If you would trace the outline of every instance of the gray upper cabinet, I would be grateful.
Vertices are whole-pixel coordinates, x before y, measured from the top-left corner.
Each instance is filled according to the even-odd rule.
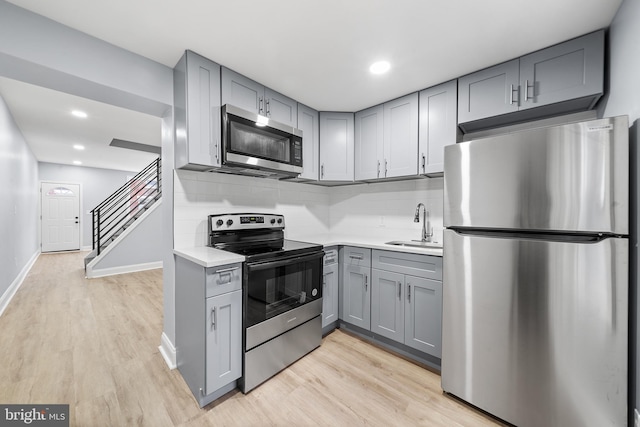
[[[354,113],[320,112],[320,181],[354,181]]]
[[[444,172],[444,147],[456,143],[458,139],[457,114],[457,81],[455,80],[421,91],[419,95],[420,112],[419,117],[419,144],[420,174],[437,176]]]
[[[395,177],[418,175],[418,116],[419,112],[418,103],[418,93],[414,93],[384,104],[384,177]]]
[[[222,67],[221,93],[222,105],[230,104],[248,111],[268,117],[274,120],[288,125],[297,128],[298,124],[297,103],[296,101],[266,87],[246,77],[227,68]]]
[[[459,87],[458,116],[459,123],[464,123],[517,111],[518,107],[519,60],[514,60],[482,70],[472,74],[459,78],[458,83]]]
[[[319,113],[316,111],[302,104],[298,104],[297,111],[298,109],[298,128],[302,130],[303,134],[303,173],[299,175],[299,179],[315,180],[319,180],[319,168],[320,164],[319,157],[320,153],[319,128]]]
[[[520,108],[524,109],[557,103],[570,99],[577,99],[603,93],[604,71],[603,59],[604,45],[604,32],[600,31],[524,56],[520,58],[520,86],[522,91]]]
[[[220,69],[219,65],[191,51],[186,51],[174,69],[175,140],[175,167],[196,170],[206,170],[220,166],[220,140],[221,136]]]
[[[414,93],[395,100],[355,113],[355,180],[361,180],[418,175],[418,94]]]
[[[468,132],[485,128],[586,110],[594,107],[603,92],[604,76],[604,29],[533,53],[522,57],[460,78],[458,91],[458,122],[461,129]]]
[[[383,105],[380,105],[355,113],[355,161],[354,170],[355,180],[369,180],[381,177],[381,163],[380,159],[384,157],[383,132]]]

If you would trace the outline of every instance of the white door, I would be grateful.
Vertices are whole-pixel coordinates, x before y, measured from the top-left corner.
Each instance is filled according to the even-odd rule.
[[[80,250],[80,244],[79,236],[80,222],[79,216],[80,212],[80,192],[78,184],[67,184],[43,182],[41,185],[41,204],[42,252],[73,250]]]

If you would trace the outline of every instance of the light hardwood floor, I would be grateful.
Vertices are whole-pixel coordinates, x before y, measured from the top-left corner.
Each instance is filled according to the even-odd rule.
[[[443,394],[440,388],[440,376],[339,330],[325,337],[321,347],[248,394],[233,392],[203,409],[199,408],[177,370],[169,371],[158,350],[162,328],[162,271],[156,270],[88,280],[84,278],[83,253],[42,254],[0,320],[0,403],[33,404],[65,403],[70,405],[71,426],[316,426],[414,426],[485,426],[500,425],[494,420]]]

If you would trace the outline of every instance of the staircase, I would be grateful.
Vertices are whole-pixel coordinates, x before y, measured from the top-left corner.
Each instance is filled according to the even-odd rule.
[[[162,195],[161,176],[161,159],[157,158],[150,164],[97,206],[91,211],[92,217],[93,249],[91,253],[85,257],[85,268],[92,260],[98,256],[153,205]]]

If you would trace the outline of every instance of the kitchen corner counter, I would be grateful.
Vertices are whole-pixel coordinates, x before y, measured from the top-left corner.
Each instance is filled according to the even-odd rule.
[[[203,247],[197,247],[176,249],[172,250],[174,254],[204,267],[213,267],[244,262],[245,258],[244,256],[229,252],[205,246]]]
[[[308,235],[306,236],[298,236],[286,237],[290,239],[322,244],[325,248],[333,246],[350,246],[399,252],[436,256],[443,257],[443,248],[423,248],[402,246],[390,245],[384,243],[378,238],[370,238],[358,236],[334,235]],[[395,239],[384,239],[387,241]]]

